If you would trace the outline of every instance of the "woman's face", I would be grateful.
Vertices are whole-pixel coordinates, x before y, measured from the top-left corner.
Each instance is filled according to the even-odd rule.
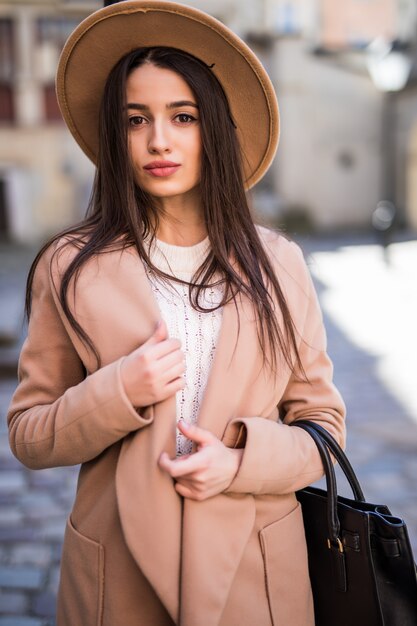
[[[129,128],[129,147],[136,173],[136,180],[139,186],[154,197],[165,198],[183,195],[198,187],[200,181],[201,161],[201,140],[198,105],[192,91],[182,77],[173,71],[146,63],[131,72],[127,81],[127,112]]]

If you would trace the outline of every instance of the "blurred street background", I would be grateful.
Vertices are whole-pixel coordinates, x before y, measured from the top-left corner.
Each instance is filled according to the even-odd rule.
[[[417,550],[417,47],[417,0],[194,0],[186,3],[211,13],[243,37],[261,59],[276,86],[281,116],[280,146],[272,168],[250,196],[259,221],[284,231],[302,245],[318,290],[328,332],[329,352],[335,365],[335,379],[348,407],[348,452],[368,500],[389,505],[394,514],[406,520],[415,554]],[[74,496],[77,468],[30,471],[22,467],[9,451],[5,415],[16,381],[17,358],[25,333],[23,318],[24,289],[27,272],[36,251],[47,237],[84,216],[94,170],[65,128],[55,99],[54,76],[61,48],[72,29],[102,3],[85,0],[0,0],[0,626],[53,626],[63,529]],[[348,487],[340,476],[341,491],[348,496]]]

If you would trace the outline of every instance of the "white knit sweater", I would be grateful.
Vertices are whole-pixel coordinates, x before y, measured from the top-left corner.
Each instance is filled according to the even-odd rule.
[[[190,303],[188,286],[171,281],[164,281],[147,267],[147,273],[162,316],[167,325],[169,336],[180,339],[185,357],[186,370],[185,374],[186,386],[176,394],[177,419],[183,419],[188,422],[195,422],[204,392],[213,360],[222,318],[222,308],[212,312],[204,313],[194,310]],[[210,244],[208,237],[194,246],[175,246],[155,239],[149,251],[152,262],[158,269],[182,279],[189,281],[208,253]],[[212,287],[205,290],[201,303],[205,307],[220,303],[223,292],[221,287]],[[177,429],[177,456],[190,453],[193,442],[186,438]]]

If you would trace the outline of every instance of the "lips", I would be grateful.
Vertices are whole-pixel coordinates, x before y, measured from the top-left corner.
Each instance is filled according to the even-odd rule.
[[[162,160],[160,161],[155,161],[148,164],[144,166],[144,169],[155,169],[171,167],[176,167],[180,165],[177,163],[166,160]]]
[[[176,172],[179,168],[181,164],[165,160],[160,161],[155,161],[145,165],[143,169],[147,171],[150,175],[158,177],[162,177],[171,175]]]

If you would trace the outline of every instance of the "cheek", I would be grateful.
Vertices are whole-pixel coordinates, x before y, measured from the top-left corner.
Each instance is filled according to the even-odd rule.
[[[144,136],[141,137],[139,133],[133,133],[129,137],[129,150],[131,157],[134,161],[138,161],[141,158],[143,158],[144,150]]]
[[[137,142],[132,142],[131,145],[130,151],[131,157],[134,162],[137,162],[140,157],[141,152],[140,147]]]

